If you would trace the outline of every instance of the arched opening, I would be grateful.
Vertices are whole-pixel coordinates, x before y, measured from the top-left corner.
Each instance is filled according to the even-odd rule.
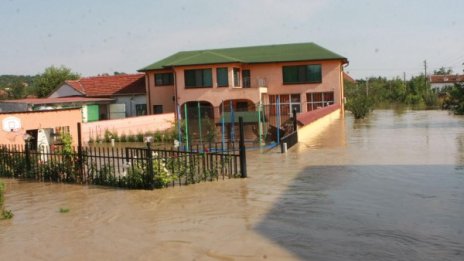
[[[214,108],[212,104],[206,101],[190,101],[183,104],[179,107],[181,118],[178,127],[180,131],[179,137],[182,142],[187,143],[191,146],[197,144],[203,145],[205,143],[210,143],[215,141],[217,135],[217,131],[216,126],[214,119]]]

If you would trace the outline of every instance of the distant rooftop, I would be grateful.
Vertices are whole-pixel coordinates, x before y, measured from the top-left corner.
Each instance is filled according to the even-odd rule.
[[[140,94],[146,94],[144,74],[137,73],[139,74],[126,74],[106,76],[100,76],[88,77],[82,78],[78,80],[68,80],[64,82],[73,88],[77,91],[88,97],[93,97],[110,96],[117,95]]]
[[[464,75],[431,75],[430,78],[430,83],[449,83],[451,84],[464,82]]]
[[[322,60],[342,60],[343,63],[348,63],[347,58],[326,49],[314,43],[296,43],[294,44],[286,44],[259,46],[231,48],[188,51],[182,51],[154,63],[139,70],[142,72],[152,70],[163,69],[177,66],[196,65],[224,63],[259,63],[282,62]]]

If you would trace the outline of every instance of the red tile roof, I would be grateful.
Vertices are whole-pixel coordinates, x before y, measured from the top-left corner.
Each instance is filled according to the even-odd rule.
[[[126,75],[99,76],[82,78],[78,80],[68,80],[64,82],[87,97],[106,97],[116,95],[144,94],[146,93],[145,86],[145,81],[144,74],[124,74]]]
[[[1,100],[0,102],[13,103],[22,103],[38,105],[39,104],[55,104],[76,103],[97,102],[110,102],[114,101],[113,99],[105,98],[96,98],[76,97],[62,97],[58,98],[30,98],[11,100]]]
[[[430,78],[430,83],[451,83],[449,84],[464,82],[464,75],[431,75]]]

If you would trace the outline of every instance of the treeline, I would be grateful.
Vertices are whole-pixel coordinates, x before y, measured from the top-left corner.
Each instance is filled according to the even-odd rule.
[[[440,89],[432,89],[430,84],[424,75],[413,76],[408,82],[399,78],[389,79],[382,77],[372,77],[367,79],[357,80],[355,83],[351,82],[345,82],[345,97],[347,98],[346,109],[352,112],[355,118],[364,118],[369,112],[375,108],[396,105],[404,105],[418,109],[446,109],[452,111],[456,114],[464,114],[464,84],[458,84]],[[435,71],[434,75],[441,75],[440,71]]]
[[[354,83],[349,82],[345,83],[345,95],[348,99],[360,96],[364,96],[368,97],[372,104],[378,105],[397,104],[403,104],[412,106],[427,107],[431,107],[440,106],[442,101],[439,98],[439,94],[430,88],[430,84],[426,80],[424,74],[410,78],[407,82],[400,78],[388,79],[384,77],[372,77],[365,80],[358,80]]]
[[[31,86],[34,81],[38,76],[37,75],[33,76],[25,75],[0,75],[0,99],[11,99],[22,98],[28,95],[32,90]]]
[[[72,80],[79,79],[80,75],[71,71],[72,70],[64,66],[57,67],[51,66],[45,69],[43,73],[35,76],[13,75],[0,75],[0,99],[20,99],[28,96],[39,97],[47,97],[52,91],[66,80]]]

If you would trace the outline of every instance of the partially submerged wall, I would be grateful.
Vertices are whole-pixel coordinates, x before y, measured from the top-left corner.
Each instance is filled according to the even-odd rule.
[[[342,114],[340,105],[335,104],[330,106],[329,106],[313,111],[298,115],[297,119],[300,125],[304,125],[298,129],[298,141],[301,142],[310,140],[314,138],[324,131],[333,121],[341,118]]]
[[[82,125],[82,141],[84,145],[91,139],[103,138],[106,130],[119,135],[125,134],[127,135],[131,134],[144,133],[150,131],[161,131],[166,130],[172,127],[175,120],[174,113],[163,114],[133,117],[121,119],[109,120],[84,123]]]
[[[24,136],[28,130],[48,129],[48,128],[56,130],[67,126],[73,139],[73,145],[77,145],[77,123],[82,121],[81,109],[62,109],[61,110],[35,111],[4,113],[0,114],[0,122],[7,124],[12,124],[11,129],[8,131],[2,129],[0,132],[0,144],[10,145],[14,144],[25,145]],[[18,121],[20,125],[20,128],[16,128],[13,123]]]

